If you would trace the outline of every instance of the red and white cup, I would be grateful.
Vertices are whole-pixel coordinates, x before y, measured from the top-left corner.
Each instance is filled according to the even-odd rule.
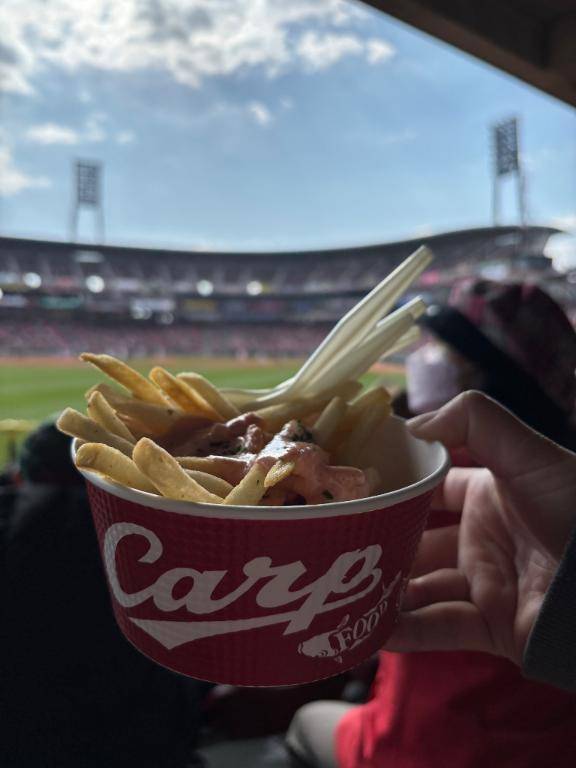
[[[276,507],[217,506],[176,501],[119,486],[85,471],[92,512],[116,619],[124,636],[142,653],[164,667],[201,680],[244,686],[280,686],[306,683],[336,675],[359,664],[382,647],[392,631],[418,543],[425,526],[433,491],[448,470],[449,459],[443,446],[411,438],[400,418],[392,417],[374,434],[363,449],[364,459],[381,471],[385,492],[366,499],[312,506]]]

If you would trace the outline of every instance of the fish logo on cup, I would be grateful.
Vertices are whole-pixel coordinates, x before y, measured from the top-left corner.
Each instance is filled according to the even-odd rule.
[[[388,604],[388,599],[401,578],[401,572],[398,572],[393,580],[388,586],[384,586],[382,594],[377,603],[355,620],[351,621],[349,614],[344,617],[335,629],[314,636],[299,644],[298,652],[303,655],[314,658],[330,658],[340,664],[343,660],[343,654],[352,650],[366,640],[374,632],[387,608]]]
[[[316,616],[353,604],[375,590],[382,581],[382,570],[378,567],[383,548],[376,544],[338,555],[330,566],[322,575],[303,586],[291,589],[297,581],[300,586],[308,568],[300,561],[275,565],[270,557],[262,556],[253,558],[242,567],[243,580],[227,594],[214,597],[214,593],[229,571],[221,570],[200,570],[187,566],[168,569],[147,586],[135,592],[126,592],[120,581],[116,561],[117,546],[127,537],[137,537],[147,542],[148,548],[137,560],[142,565],[157,563],[163,555],[164,547],[158,535],[150,529],[135,523],[121,522],[109,526],[104,537],[103,552],[105,565],[112,593],[122,607],[128,609],[150,601],[159,612],[168,613],[184,609],[191,614],[203,617],[199,620],[149,619],[129,617],[130,621],[169,650],[199,639],[252,630],[277,624],[284,625],[283,636],[307,630]],[[384,586],[377,604],[348,626],[350,614],[344,617],[335,630],[313,637],[299,645],[300,653],[309,656],[331,655],[336,658],[365,640],[375,629],[386,608],[388,599],[401,577],[399,572],[389,586]],[[252,589],[257,590],[253,600],[259,608],[272,609],[269,614],[243,618],[208,620],[204,618],[233,604]],[[336,636],[339,652],[322,653],[330,647],[331,636]],[[175,588],[184,581],[192,585],[185,594]],[[300,603],[297,608],[285,609],[296,602]]]

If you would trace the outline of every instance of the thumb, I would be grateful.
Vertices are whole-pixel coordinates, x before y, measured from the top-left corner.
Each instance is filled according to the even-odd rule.
[[[518,476],[545,468],[569,458],[574,458],[572,454],[530,428],[493,400],[480,392],[470,391],[460,395],[437,411],[414,418],[408,422],[408,427],[414,436],[428,441],[439,440],[449,449],[466,448],[474,460],[491,471],[497,477],[510,480]]]

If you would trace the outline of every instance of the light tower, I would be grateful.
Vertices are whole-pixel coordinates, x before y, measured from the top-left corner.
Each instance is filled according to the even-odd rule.
[[[103,244],[105,237],[104,214],[102,196],[102,188],[103,166],[101,162],[89,160],[75,160],[73,167],[73,180],[74,185],[72,210],[70,224],[70,238],[73,242],[77,239],[80,210],[84,208],[90,209],[94,214],[94,223],[96,240]]]
[[[526,199],[526,183],[519,146],[518,129],[519,123],[518,118],[512,117],[497,123],[491,126],[492,148],[492,168],[493,182],[492,213],[493,225],[497,226],[500,222],[501,183],[505,177],[512,175],[516,177],[516,190],[518,210],[521,226],[525,226],[527,222]]]

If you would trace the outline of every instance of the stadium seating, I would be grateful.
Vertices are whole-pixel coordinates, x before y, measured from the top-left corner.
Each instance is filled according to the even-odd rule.
[[[87,350],[97,353],[104,352],[124,358],[180,355],[233,357],[239,359],[285,357],[302,357],[314,349],[324,336],[327,329],[320,326],[308,327],[284,325],[278,327],[266,325],[241,328],[226,325],[210,326],[174,325],[170,327],[160,327],[152,325],[141,327],[132,322],[115,326],[100,326],[38,321],[20,321],[16,322],[3,322],[0,326],[0,356],[11,357],[45,356],[74,357]]]
[[[124,356],[183,354],[226,355],[237,357],[301,356],[311,350],[334,323],[359,299],[422,243],[418,240],[327,251],[288,253],[213,253],[53,242],[0,237],[0,356],[42,355],[69,356],[86,349],[111,352]],[[576,292],[572,283],[560,280],[543,254],[545,243],[557,231],[546,227],[496,227],[450,232],[425,238],[435,253],[435,262],[413,289],[430,302],[444,302],[454,281],[470,275],[531,279],[552,286],[552,292],[571,313],[576,314]]]

